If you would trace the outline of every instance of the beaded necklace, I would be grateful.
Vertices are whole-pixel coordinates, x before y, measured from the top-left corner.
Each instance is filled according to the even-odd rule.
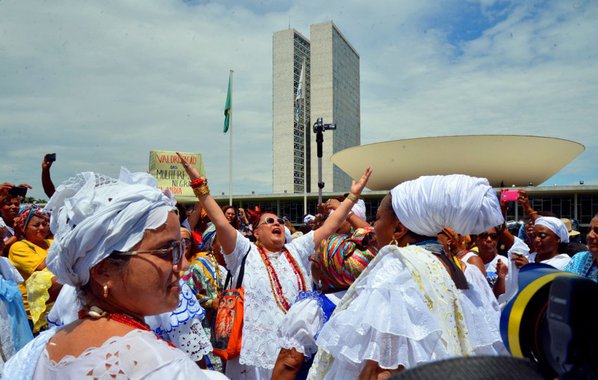
[[[257,244],[258,250],[263,262],[266,267],[271,288],[275,300],[278,306],[285,314],[290,308],[290,304],[284,294],[283,289],[277,274],[267,254],[261,244]],[[290,264],[297,280],[297,289],[301,292],[306,291],[305,280],[302,273],[295,260],[284,246],[282,253]]]
[[[148,325],[142,322],[135,318],[123,313],[109,313],[104,311],[97,306],[93,306],[88,310],[79,310],[79,318],[81,319],[88,318],[98,320],[96,319],[104,318],[138,329],[146,331],[151,331]],[[158,338],[165,341],[168,345],[172,347],[176,347],[174,344],[164,339],[158,335],[154,333],[156,336]]]

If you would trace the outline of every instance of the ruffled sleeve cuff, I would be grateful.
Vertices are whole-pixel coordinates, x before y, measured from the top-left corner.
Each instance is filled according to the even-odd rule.
[[[317,292],[306,292],[307,296],[301,297],[289,310],[286,314],[279,330],[279,343],[282,348],[289,349],[293,348],[307,357],[311,357],[317,351],[316,337],[324,322],[324,313]]]

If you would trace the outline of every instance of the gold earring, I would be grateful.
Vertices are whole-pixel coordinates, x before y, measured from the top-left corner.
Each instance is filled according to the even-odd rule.
[[[398,246],[398,243],[396,239],[394,238],[393,238],[390,243],[390,245],[393,245]]]
[[[109,290],[108,285],[106,284],[104,284],[103,289],[103,296],[104,298],[108,298]]]

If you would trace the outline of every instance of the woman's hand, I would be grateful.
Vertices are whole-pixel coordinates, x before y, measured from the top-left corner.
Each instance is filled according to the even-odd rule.
[[[516,267],[519,269],[530,262],[528,260],[524,255],[518,254],[513,254],[511,261],[515,263]]]
[[[198,178],[201,178],[201,176],[197,170],[189,164],[187,160],[178,152],[176,152],[181,162],[191,181],[192,181]]]
[[[328,199],[325,204],[325,206],[328,212],[335,210],[339,207],[340,203],[341,202],[336,199]]]
[[[359,196],[365,187],[368,181],[371,174],[372,174],[372,170],[371,167],[368,167],[362,176],[357,182],[353,181],[350,189],[350,193]]]
[[[500,278],[505,279],[507,274],[508,274],[508,265],[505,264],[500,260],[497,261],[496,270],[497,276]]]

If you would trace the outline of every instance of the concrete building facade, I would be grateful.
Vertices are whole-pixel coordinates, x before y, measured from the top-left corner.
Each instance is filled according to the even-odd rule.
[[[307,192],[317,192],[318,177],[315,134],[312,129],[313,123],[322,116],[324,123],[334,123],[338,128],[334,131],[328,131],[324,133],[322,168],[324,191],[345,191],[350,188],[351,178],[332,163],[330,158],[335,152],[360,144],[360,93],[359,56],[355,50],[332,22],[328,22],[311,26],[309,40],[294,29],[283,30],[273,34],[273,63],[272,68],[273,98],[272,102],[273,120],[272,128],[273,148],[273,166],[272,173],[273,193],[303,193],[305,184]],[[297,89],[300,84],[301,71],[305,64],[305,78],[303,88],[304,98],[296,102]]]

